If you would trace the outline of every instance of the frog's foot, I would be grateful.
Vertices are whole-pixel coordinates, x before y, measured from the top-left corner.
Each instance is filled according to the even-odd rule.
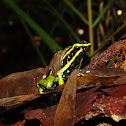
[[[78,73],[77,76],[84,76],[86,74],[80,73]]]
[[[37,83],[37,86],[39,94],[44,94],[44,91],[41,85],[42,84]]]

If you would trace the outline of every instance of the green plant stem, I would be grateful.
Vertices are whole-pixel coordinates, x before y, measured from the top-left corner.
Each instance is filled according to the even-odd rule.
[[[25,30],[29,37],[31,41],[30,41],[32,44],[35,50],[39,57],[39,58],[45,68],[47,65],[47,64],[39,49],[36,44],[34,39],[33,38],[31,33],[28,27],[25,22],[21,20],[21,22],[23,25]]]
[[[73,6],[70,1],[66,0],[64,0],[65,3],[78,15],[84,23],[88,25],[88,22],[86,18]]]
[[[29,26],[33,28],[33,31],[34,29],[36,33],[42,38],[43,42],[46,42],[44,43],[48,45],[47,46],[51,49],[53,53],[56,53],[57,51],[62,49],[48,34],[43,30],[45,29],[43,29],[33,20],[23,11],[16,5],[14,4],[12,0],[2,0],[7,4],[19,15],[20,15],[20,16],[23,20],[29,24]]]
[[[92,17],[92,0],[88,0],[87,5],[88,3],[88,14],[89,28],[89,40],[91,44],[91,48],[90,53],[92,55],[94,51],[94,44],[93,31]]]

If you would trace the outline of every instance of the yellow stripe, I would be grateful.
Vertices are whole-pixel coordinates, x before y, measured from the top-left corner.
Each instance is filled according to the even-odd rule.
[[[77,43],[73,45],[70,50],[69,49],[63,57],[63,60],[74,48],[75,47],[88,46],[92,45],[90,44],[92,43],[87,43],[81,44]],[[84,42],[86,42],[85,40]]]
[[[57,72],[57,76],[58,75],[62,73],[69,68],[71,64],[75,59],[83,50],[84,49],[80,49],[72,58],[66,65]]]

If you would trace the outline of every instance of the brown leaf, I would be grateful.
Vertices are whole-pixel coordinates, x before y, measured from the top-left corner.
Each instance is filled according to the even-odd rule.
[[[126,84],[126,73],[123,69],[117,68],[105,68],[101,69],[83,69],[79,72],[82,73],[86,76],[77,76],[77,90],[79,90],[85,88],[93,87],[99,85],[103,86],[118,85]],[[56,87],[54,90],[49,90],[47,91],[54,92],[61,92],[63,89],[65,85],[66,84]]]
[[[37,94],[31,94],[29,95],[24,95],[11,97],[0,99],[0,106],[5,106],[5,107],[10,106],[17,105],[15,104],[20,104],[25,101],[28,100],[32,100],[39,97],[41,95]]]
[[[74,118],[75,110],[76,94],[76,79],[78,71],[76,70],[74,70],[70,76],[67,81],[61,97],[59,103],[58,107],[56,111],[55,120],[54,125],[57,126],[65,126],[65,125],[69,126],[73,126],[74,124],[73,120]]]
[[[63,119],[64,120],[66,121],[62,122],[71,125],[73,125],[73,121],[75,123],[79,121],[83,118],[89,119],[101,113],[111,116],[115,116],[111,118],[115,118],[116,117],[125,118],[124,114],[125,112],[125,106],[124,108],[125,102],[125,86],[121,84],[126,84],[126,76],[125,72],[120,69],[109,69],[101,71],[96,69],[97,70],[93,70],[92,74],[98,73],[100,74],[95,75],[89,75],[77,77],[77,89],[80,90],[84,89],[88,90],[78,94],[77,93],[76,109],[75,106],[75,101],[76,95],[75,97],[76,88],[76,84],[74,84],[76,80],[72,78],[76,78],[77,74],[73,73],[71,75],[68,80],[66,84],[59,86],[54,90],[47,94],[41,95],[42,97],[47,96],[45,97],[49,97],[53,94],[50,93],[54,93],[61,92],[65,86],[64,92],[61,99],[61,104],[57,107],[61,107],[60,108],[57,112],[57,114],[62,120],[60,122],[61,124]],[[39,119],[44,126],[50,125],[50,126],[54,125],[54,119],[56,111],[57,106],[52,106],[45,109],[39,109],[26,111],[25,116],[25,120]],[[22,103],[23,101],[34,98],[37,94],[29,94],[31,95],[15,96],[10,98],[10,97],[4,99],[0,99],[1,105],[10,105]],[[119,86],[118,86],[114,89],[114,87],[103,89],[98,90],[100,86],[102,88],[105,86],[109,86],[111,85],[115,86],[117,85],[121,85]],[[98,98],[99,93],[103,96],[104,92],[109,95],[110,95],[110,97],[106,96],[105,98]],[[97,112],[97,109],[99,109],[102,108],[101,110],[105,110],[103,111]],[[93,113],[96,110],[95,114],[89,114],[93,109]],[[115,112],[116,108],[119,112],[120,113]],[[105,106],[109,108],[108,109],[103,107]],[[110,114],[111,110],[114,113]],[[117,91],[118,95],[115,95]],[[95,100],[96,100],[95,104],[93,104]],[[112,106],[107,106],[110,104]],[[109,73],[107,72],[112,71]],[[70,84],[72,83],[73,85]],[[92,89],[87,89],[90,88]],[[117,102],[117,107],[116,105]],[[62,115],[60,114],[63,113]]]
[[[81,69],[80,72],[81,73],[83,73],[85,75],[96,75],[100,77],[106,77],[111,76],[109,77],[116,76],[126,75],[126,73],[123,69],[117,68],[104,68],[100,69],[102,68],[98,68],[96,69],[87,69],[89,70],[85,69]]]
[[[95,75],[86,75],[88,76],[83,76],[85,77],[81,76],[77,77],[77,89],[80,90],[80,89],[92,87],[100,85],[103,86],[119,85],[121,85],[126,84],[126,75],[114,76],[102,77]]]
[[[109,88],[101,89],[101,91],[102,91],[113,97],[121,97],[126,96],[126,85],[122,85],[118,86]]]
[[[95,109],[96,107],[92,106],[93,102],[95,100],[98,94],[102,94],[98,92],[95,92],[100,86],[99,87],[95,87],[84,92],[77,94],[77,101],[76,101],[75,113],[74,113],[74,110],[73,110],[74,108],[70,110],[70,111],[72,114],[67,113],[67,111],[69,111],[69,108],[66,108],[68,105],[66,105],[66,107],[65,107],[65,103],[62,105],[63,107],[62,109],[64,109],[64,113],[67,113],[69,115],[67,118],[70,117],[71,119],[72,115],[74,113],[74,123],[75,123],[81,120],[82,118],[85,118],[85,116],[88,114],[89,111],[91,111],[92,109]],[[55,117],[56,110],[58,105],[54,105],[54,106],[49,107],[45,109],[36,109],[36,110],[29,110],[25,112],[24,116],[26,120],[33,120],[33,119],[37,119],[40,120],[41,123],[43,126],[53,126],[54,125],[54,117]],[[61,119],[64,120],[64,118],[66,119],[66,117],[63,118],[60,118]],[[70,122],[69,120],[67,120],[69,124]],[[67,100],[67,103],[70,105]],[[58,113],[60,117],[60,113]],[[70,109],[72,105],[70,106]],[[62,110],[60,111],[62,113]],[[73,110],[73,112],[71,112]],[[69,91],[72,92],[72,91]],[[71,102],[71,101],[70,101]],[[74,103],[73,104],[74,104]],[[74,106],[74,105],[73,105]],[[67,115],[66,116],[67,116]],[[89,117],[88,117],[89,118]],[[91,118],[91,117],[90,117]],[[64,122],[63,122],[64,123]],[[71,122],[72,123],[72,122]],[[62,124],[61,125],[62,125]]]
[[[121,69],[107,69],[99,70],[101,69],[97,69],[95,70],[90,70],[90,73],[87,74],[87,76],[83,76],[77,77],[77,84],[78,84],[77,88],[78,90],[82,89],[96,86],[100,85],[102,86],[119,85],[126,84],[126,76],[125,72]],[[22,103],[26,99],[30,97],[36,97],[36,96],[29,94],[31,95],[27,95],[28,94],[24,95],[20,95],[15,97],[9,97],[5,99],[0,99],[0,105],[3,106],[8,106],[8,105],[10,106],[16,104]],[[22,83],[22,87],[25,88],[25,85],[24,84],[28,85],[30,84],[34,84],[33,87],[31,87],[32,85],[30,87],[28,90],[28,91],[33,88],[35,88],[37,91],[36,87],[36,83],[28,83],[32,81],[29,80],[29,81],[25,79],[26,81],[25,83],[25,80],[23,85]],[[59,86],[55,89],[48,93],[53,93],[60,92],[62,91],[65,85],[66,84]],[[18,83],[19,85],[21,81],[18,80],[24,79],[24,77],[21,78],[21,79],[17,77],[18,78],[14,77],[17,78],[13,80],[16,80],[15,83],[17,82],[17,89],[19,88],[20,90],[20,87],[18,87]],[[25,78],[32,79],[34,79],[28,76],[25,77]],[[95,74],[95,73],[98,75],[89,75],[91,74]],[[21,74],[22,76],[22,73],[18,73],[19,75]],[[7,76],[9,77],[12,75]],[[13,90],[13,86],[12,89],[10,90]],[[26,92],[27,94],[27,89]],[[3,93],[2,90],[1,92]],[[24,100],[19,100],[22,99]],[[29,72],[31,72],[30,70]],[[27,72],[26,73],[27,75]],[[7,91],[7,88],[6,89]]]
[[[12,97],[15,96],[26,95],[31,94],[38,93],[38,91],[36,87],[36,85],[37,81],[41,79],[42,75],[45,74],[45,69],[41,68],[39,68],[29,71],[14,73],[9,75],[5,77],[0,80],[0,98]]]
[[[84,92],[77,94],[76,107],[76,112],[74,121],[75,123],[79,121],[83,118],[84,119],[86,115],[87,115],[89,111],[96,109],[95,108],[92,104],[93,102],[96,98],[98,94],[102,94],[99,92],[94,92],[101,86],[96,86],[98,87],[95,87]]]

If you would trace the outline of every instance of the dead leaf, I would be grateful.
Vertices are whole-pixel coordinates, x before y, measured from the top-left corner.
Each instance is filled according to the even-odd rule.
[[[114,85],[114,86],[126,84],[126,75],[114,76],[102,77],[95,75],[88,75],[83,77],[81,76],[77,77],[77,89],[80,90],[80,89],[92,87],[100,85],[105,86],[110,86]]]
[[[73,120],[74,118],[75,110],[76,94],[76,83],[77,85],[76,79],[78,71],[76,70],[74,70],[68,79],[64,88],[62,95],[60,99],[59,104],[57,108],[55,116],[55,120],[54,125],[57,126],[65,126],[65,125],[69,126],[73,126],[74,124]]]
[[[76,113],[75,114],[74,123],[76,123],[82,119],[82,118],[85,119],[85,117],[88,113],[90,111],[95,109],[94,105],[93,107],[92,104],[93,102],[96,98],[98,94],[102,94],[99,92],[95,92],[99,87],[100,89],[100,86],[96,86],[98,87],[95,87],[84,92],[77,94],[76,107],[75,111]]]
[[[117,68],[104,68],[100,69],[102,68],[98,68],[96,69],[82,69],[81,68],[80,73],[83,73],[85,75],[96,75],[100,77],[108,77],[117,76],[126,75],[126,73],[123,69]]]
[[[77,99],[76,101],[75,114],[73,109],[69,110],[71,111],[73,110],[72,114],[69,114],[68,113],[67,111],[70,109],[66,108],[68,105],[65,107],[64,103],[63,105],[64,113],[67,113],[68,114],[68,116],[69,117],[60,118],[60,119],[64,120],[64,118],[66,119],[66,118],[70,117],[71,119],[70,115],[72,116],[73,112],[74,114],[74,123],[78,122],[79,121],[83,118],[83,120],[90,110],[91,111],[93,109],[97,108],[93,106],[92,105],[93,101],[95,100],[98,94],[102,94],[99,92],[95,92],[100,86],[99,87],[95,87],[84,92],[77,94]],[[41,124],[44,126],[53,126],[54,124],[54,119],[56,111],[58,105],[56,105],[43,109],[41,109],[29,110],[25,112],[24,116],[26,120],[31,120],[36,119],[40,120]],[[59,116],[61,115],[58,112]],[[71,106],[69,103],[70,107],[71,109]],[[62,113],[62,109],[60,112]],[[70,122],[67,123],[70,123],[71,122],[72,124],[71,120]]]
[[[25,95],[38,93],[38,91],[36,87],[36,85],[37,81],[41,79],[42,75],[45,74],[45,69],[41,68],[39,68],[29,71],[14,73],[7,76],[1,79],[0,80],[0,98],[4,98],[16,96]]]
[[[108,96],[104,96],[104,95],[100,98],[96,99],[96,103],[95,101],[94,106],[95,106],[102,112],[100,113],[104,113],[106,115],[111,116],[114,120],[118,122],[119,121],[123,119],[126,119],[126,107],[125,109],[126,103],[126,99],[124,98],[114,97]]]
[[[102,91],[113,97],[125,97],[126,95],[126,85],[121,85],[119,86],[113,87],[102,89],[100,90]]]
[[[54,118],[57,107],[58,106],[53,106],[49,107],[45,109],[39,109],[33,110],[29,110],[25,112],[24,117],[26,120],[31,120],[36,119],[40,120],[41,124],[44,126],[54,126]]]
[[[4,106],[5,107],[11,106],[15,105],[20,104],[27,100],[27,101],[30,100],[28,101],[33,100],[36,98],[40,97],[40,95],[38,94],[31,94],[29,95],[24,95],[11,97],[0,99],[0,107]]]
[[[110,61],[111,59],[113,62],[112,67],[115,68],[123,68],[122,66],[123,62],[125,59],[126,42],[126,39],[122,40],[120,40],[116,42],[111,45],[104,51],[94,58],[85,68],[86,69],[90,69],[103,68],[105,66],[106,62]],[[116,61],[117,63],[117,64],[115,63]]]
[[[59,86],[55,89],[50,92],[46,93],[48,94],[41,95],[41,102],[47,102],[47,100],[43,101],[43,98],[51,98],[50,95],[58,93],[56,92],[61,92],[63,89],[65,85],[66,89],[62,92],[64,92],[62,103],[59,110],[58,115],[60,118],[60,112],[64,112],[64,115],[62,114],[60,119],[65,120],[67,124],[74,125],[72,124],[76,123],[82,119],[89,119],[94,117],[102,113],[112,117],[114,119],[118,117],[118,121],[125,118],[123,108],[125,111],[124,106],[126,101],[121,99],[125,99],[125,92],[126,76],[125,72],[120,69],[109,69],[101,71],[96,69],[90,73],[94,73],[94,75],[88,75],[77,77],[77,73],[73,75],[71,75],[72,77],[69,77],[68,82],[70,83]],[[40,109],[30,110],[25,112],[25,119],[27,120],[38,119],[43,125],[44,126],[50,125],[50,126],[54,125],[54,119],[56,111],[57,105],[53,106],[52,106],[45,109]],[[24,100],[34,99],[37,94],[32,94],[28,95],[23,95],[11,97],[0,99],[1,105],[2,106],[8,106],[18,104],[23,104]],[[76,107],[75,107],[75,91],[76,83],[74,86],[74,82],[75,80],[73,78],[77,78],[77,87],[78,91],[82,91],[81,93],[77,94]],[[100,100],[99,95],[104,96],[104,93],[110,95],[110,97],[106,96],[105,98],[101,98],[102,103],[98,100]],[[100,111],[99,106],[104,110],[105,111]],[[115,113],[116,108],[120,113]],[[110,89],[110,86],[115,86],[117,88],[111,87],[113,89]],[[104,108],[102,105],[106,106],[108,108]],[[73,81],[73,85],[69,84]],[[66,110],[69,110],[69,114],[68,114]],[[104,89],[104,87],[109,87],[109,88]],[[116,96],[116,92],[121,92],[117,94]],[[100,73],[96,75],[95,76],[95,73]],[[108,71],[112,71],[109,74]],[[117,102],[117,108],[115,107]],[[69,108],[72,107],[72,109],[66,109]],[[110,114],[112,110],[113,114]],[[74,114],[74,119],[73,116],[73,112]],[[121,85],[120,86],[116,86],[117,85]],[[69,98],[69,100],[65,99]],[[107,105],[111,105],[110,107]],[[72,81],[71,78],[73,79]],[[116,100],[111,100],[114,99]],[[68,107],[63,107],[66,106]],[[106,109],[109,108],[108,110]]]

